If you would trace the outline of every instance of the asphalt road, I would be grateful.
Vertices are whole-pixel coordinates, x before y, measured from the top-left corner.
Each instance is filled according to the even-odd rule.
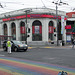
[[[3,56],[8,57],[13,57],[18,58],[25,59],[33,61],[41,62],[50,64],[54,64],[62,66],[65,66],[71,68],[75,68],[75,49],[69,48],[31,48],[33,49],[28,49],[28,51],[26,52],[21,51],[19,52],[12,52],[12,54],[8,54],[8,53],[1,50],[0,52],[0,56],[2,56],[5,57]]]

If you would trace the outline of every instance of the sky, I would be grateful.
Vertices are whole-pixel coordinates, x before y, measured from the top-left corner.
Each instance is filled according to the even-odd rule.
[[[73,10],[75,7],[75,0],[6,0],[0,0],[0,4],[4,7],[2,9],[0,6],[0,14],[12,11],[26,8],[47,8],[56,9],[56,5],[53,3],[52,2],[54,1],[55,3],[58,2],[59,3],[61,1],[64,3],[67,3],[69,5],[63,5],[65,4],[58,5],[58,10],[64,11],[67,12],[71,12],[75,11],[75,10]]]

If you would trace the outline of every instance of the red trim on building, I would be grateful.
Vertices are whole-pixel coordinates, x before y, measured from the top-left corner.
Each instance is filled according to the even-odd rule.
[[[66,34],[75,34],[75,32],[66,32]]]
[[[52,15],[39,14],[28,14],[27,17],[30,18],[52,18],[56,19],[56,16]],[[21,19],[26,18],[26,15],[21,15],[23,16],[18,16],[7,18],[1,20],[5,21],[8,21],[17,19]],[[59,17],[58,15],[58,19],[61,19],[60,15]],[[67,18],[64,19],[67,20]]]
[[[75,14],[75,12],[70,12],[65,14],[70,18],[72,18],[72,14]]]

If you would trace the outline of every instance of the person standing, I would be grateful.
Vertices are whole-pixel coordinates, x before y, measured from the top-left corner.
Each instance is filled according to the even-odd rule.
[[[74,48],[74,39],[75,38],[71,37],[71,42],[73,46],[71,47]]]
[[[11,41],[9,40],[7,41],[8,53],[11,53]]]
[[[72,48],[74,48],[75,42],[75,36],[74,38],[72,37],[71,39],[73,47],[72,45]]]

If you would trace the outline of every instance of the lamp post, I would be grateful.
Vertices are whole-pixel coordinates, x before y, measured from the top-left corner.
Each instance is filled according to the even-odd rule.
[[[57,5],[62,5],[60,4],[68,5],[68,4],[63,2],[60,0],[59,4],[57,0],[57,2],[51,2],[54,3],[56,6],[56,18],[57,30],[57,46],[59,46],[59,42],[58,35],[59,30],[58,29],[58,11],[57,13],[58,9],[57,11],[58,7]]]
[[[27,43],[27,27],[28,29],[27,22],[27,14],[31,12],[32,9],[28,10],[23,11],[26,13],[26,28],[25,26],[26,34],[26,45]]]
[[[59,45],[58,36],[58,17],[57,8],[58,10],[57,4],[59,3],[55,3],[56,5],[56,18],[57,30],[57,47]]]
[[[54,3],[56,6],[56,19],[57,31],[57,47],[59,45],[58,36],[58,15],[57,11],[58,7],[57,8],[58,3],[56,2],[51,2]]]

